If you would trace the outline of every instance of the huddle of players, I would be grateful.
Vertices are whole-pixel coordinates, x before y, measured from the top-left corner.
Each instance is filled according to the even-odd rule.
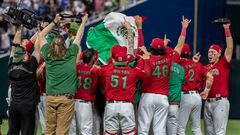
[[[96,99],[96,91],[99,82],[106,99],[106,103],[103,122],[105,134],[113,135],[118,133],[121,128],[121,133],[131,135],[138,134],[143,135],[148,134],[151,126],[154,134],[184,134],[187,122],[190,120],[192,124],[192,130],[194,134],[202,134],[200,126],[201,97],[207,100],[205,107],[204,117],[206,129],[206,134],[225,134],[229,109],[229,103],[227,99],[228,95],[228,77],[233,45],[229,25],[224,25],[226,35],[227,47],[224,56],[220,59],[222,48],[218,45],[212,45],[209,50],[209,60],[210,64],[204,67],[199,63],[200,55],[196,54],[192,60],[190,57],[190,48],[185,42],[187,26],[191,22],[183,17],[182,22],[182,30],[177,44],[174,49],[167,47],[168,39],[153,38],[151,45],[151,51],[147,52],[146,48],[143,45],[143,37],[141,29],[141,17],[135,17],[139,31],[139,47],[136,53],[127,54],[127,48],[116,45],[111,49],[111,57],[108,65],[100,66],[96,66],[96,62],[98,57],[96,51],[92,50],[85,50],[80,57],[81,61],[77,65],[78,88],[75,97],[75,115],[77,122],[77,130],[83,134],[93,134],[93,126],[95,122],[93,118],[94,103]],[[137,80],[142,80],[141,89],[141,97],[137,112],[134,112],[134,94],[136,90]],[[123,24],[130,36],[130,23],[125,22]],[[137,60],[137,67],[130,66],[133,59]],[[200,93],[204,78],[206,79],[204,91]],[[39,67],[38,72],[43,72],[44,64]],[[136,113],[138,122],[135,121]],[[129,36],[129,41],[133,38]],[[129,43],[131,50],[131,41]],[[138,129],[136,124],[138,123]]]
[[[200,120],[201,113],[202,99],[206,100],[204,113],[205,129],[206,135],[221,135],[226,134],[226,129],[229,109],[228,94],[228,85],[229,67],[232,55],[233,43],[228,23],[224,27],[226,37],[227,47],[224,56],[220,58],[222,50],[220,46],[215,44],[211,46],[208,53],[209,61],[209,65],[204,66],[198,62],[200,58],[200,53],[196,54],[192,59],[190,56],[190,48],[188,44],[185,44],[186,32],[190,20],[182,18],[182,30],[177,44],[174,49],[167,47],[168,39],[153,38],[151,45],[151,50],[149,53],[144,46],[140,43],[135,54],[127,54],[127,48],[116,45],[111,49],[111,57],[108,65],[102,66],[96,66],[97,54],[92,50],[83,51],[82,62],[77,65],[77,74],[79,81],[78,89],[75,97],[77,106],[76,104],[77,119],[81,125],[79,129],[83,134],[92,134],[93,126],[93,104],[96,98],[97,83],[99,80],[103,93],[105,94],[106,102],[103,121],[104,129],[104,134],[109,135],[119,134],[120,128],[122,134],[127,135],[135,135],[133,134],[145,135],[149,134],[151,127],[154,134],[184,135],[187,122],[191,120],[192,130],[195,135],[202,135]],[[137,112],[134,112],[134,95],[138,80],[142,80],[141,89],[141,97]],[[136,68],[130,65],[134,57],[137,62]],[[128,30],[128,25],[126,21],[124,25]],[[137,122],[134,120],[137,113]],[[136,20],[140,18],[136,17]],[[201,91],[204,86],[204,90]]]
[[[104,114],[104,130],[105,134],[118,134],[120,126],[123,134],[137,134],[148,134],[152,123],[153,133],[156,134],[185,134],[185,128],[189,119],[192,124],[192,130],[194,134],[201,134],[200,122],[201,104],[202,106],[201,97],[207,99],[204,116],[207,129],[205,134],[225,134],[229,107],[225,108],[225,115],[213,113],[219,109],[219,104],[214,108],[206,108],[212,104],[216,104],[222,100],[227,100],[227,95],[228,88],[226,87],[219,89],[219,84],[214,81],[221,81],[225,78],[228,81],[228,74],[225,70],[229,71],[229,66],[225,67],[231,60],[231,46],[231,36],[228,24],[224,26],[226,34],[227,43],[227,47],[225,55],[222,59],[218,61],[216,55],[220,57],[221,53],[221,48],[217,45],[212,45],[209,50],[209,56],[210,64],[205,67],[198,63],[200,55],[196,54],[193,60],[190,57],[190,49],[188,45],[184,44],[186,36],[186,30],[190,21],[183,18],[182,23],[182,31],[177,45],[174,50],[167,46],[168,39],[162,39],[156,38],[152,40],[151,47],[151,53],[147,52],[140,42],[139,47],[135,55],[138,60],[137,68],[129,67],[133,55],[127,55],[127,48],[116,45],[111,49],[111,57],[108,65],[102,66],[96,66],[97,54],[94,50],[85,50],[82,55],[82,62],[77,64],[78,89],[75,97],[76,101],[75,104],[76,118],[79,124],[77,129],[84,133],[92,134],[94,122],[93,119],[93,105],[96,98],[96,91],[99,80],[107,101]],[[132,103],[134,102],[134,95],[136,88],[136,81],[142,80],[141,90],[142,94],[138,108],[138,130],[136,127],[134,108]],[[200,93],[204,77],[206,78],[205,89]],[[216,121],[220,119],[226,121],[219,125],[221,122]],[[220,70],[224,77],[218,75]],[[228,83],[225,81],[220,83],[222,85]],[[209,122],[210,119],[216,122]],[[215,85],[212,86],[213,81]]]

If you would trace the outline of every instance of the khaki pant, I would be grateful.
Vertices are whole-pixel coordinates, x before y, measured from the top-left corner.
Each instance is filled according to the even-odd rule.
[[[46,128],[45,135],[68,135],[68,134],[74,111],[74,99],[68,99],[67,97],[63,96],[47,96],[46,109]]]

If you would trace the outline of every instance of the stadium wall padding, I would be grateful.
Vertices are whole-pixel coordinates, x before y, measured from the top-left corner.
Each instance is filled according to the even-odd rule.
[[[181,31],[181,20],[183,14],[186,18],[193,19],[188,29],[186,42],[190,44],[192,50],[193,41],[194,7],[194,0],[172,0],[168,1],[156,0],[149,0],[141,4],[128,10],[123,12],[128,15],[137,15],[146,16],[147,18],[143,25],[143,29],[145,40],[145,45],[149,47],[150,42],[152,38],[159,37],[163,37],[165,33],[172,41],[170,45],[172,47],[176,45],[179,35]],[[222,26],[216,26],[211,23],[214,19],[225,16],[225,0],[213,0],[209,1],[205,0],[198,0],[198,21],[197,44],[198,50],[202,52],[204,61],[206,61],[208,47],[213,43],[218,43],[224,46],[225,40]],[[232,61],[230,76],[230,100],[231,104],[230,113],[230,118],[240,118],[240,111],[238,103],[240,103],[240,99],[239,97],[240,93],[239,72],[240,66],[239,61]],[[0,59],[0,83],[1,81],[0,90],[0,115],[6,117],[7,104],[5,99],[7,95],[8,86],[7,73],[7,67],[8,57]],[[87,30],[91,27],[99,23],[99,22],[86,28],[82,43],[83,49],[87,49],[85,43]]]

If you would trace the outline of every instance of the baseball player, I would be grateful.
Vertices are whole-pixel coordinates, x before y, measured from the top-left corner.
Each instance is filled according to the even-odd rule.
[[[169,104],[167,120],[167,135],[176,135],[177,133],[178,122],[179,108],[181,97],[181,89],[185,82],[185,76],[183,67],[175,62],[172,62],[171,69],[169,87],[169,94],[168,98]],[[169,47],[168,46],[168,50],[171,55],[173,53],[173,49]]]
[[[46,87],[45,76],[45,62],[42,61],[42,63],[39,63],[39,68],[38,66],[37,73],[38,83],[40,94],[40,101],[38,105],[38,109],[39,119],[41,126],[42,130],[42,134],[46,133],[45,132],[46,127],[45,122],[45,112],[46,96],[46,89],[45,85]]]
[[[168,105],[169,107],[168,98],[168,94],[171,64],[176,55],[177,57],[181,52],[181,50],[184,43],[185,42],[186,30],[191,20],[185,19],[183,16],[182,21],[182,31],[178,41],[178,43],[174,50],[174,57],[170,56],[166,50],[166,48],[164,44],[164,40],[159,38],[155,38],[152,40],[151,47],[150,63],[151,71],[151,77],[148,79],[143,81],[142,88],[142,93],[139,106],[138,113],[138,135],[149,135],[149,129],[152,122],[153,128],[153,134],[164,135],[166,134],[166,124],[168,112]]]
[[[190,48],[188,44],[184,44],[181,55],[181,58],[179,64],[183,66],[184,67],[185,75],[185,84],[182,88],[182,92],[180,105],[179,114],[179,119],[178,134],[181,135],[185,135],[185,130],[188,120],[190,120],[192,124],[192,130],[194,135],[202,135],[201,128],[200,118],[201,114],[201,108],[202,104],[201,97],[206,98],[207,94],[211,87],[213,80],[213,78],[206,68],[205,68],[199,63],[195,62],[191,59],[190,58]],[[204,90],[201,94],[201,96],[199,93],[201,89],[202,81],[203,77],[206,77],[206,86]]]
[[[92,135],[93,133],[93,122],[94,124],[93,117],[93,111],[94,103],[96,99],[96,91],[98,83],[98,77],[94,74],[91,73],[90,70],[97,59],[97,54],[94,50],[90,49],[84,51],[82,57],[83,63],[77,64],[77,70],[78,84],[78,88],[77,92],[75,96],[76,101],[75,104],[75,114],[77,131],[82,135]]]
[[[209,64],[206,66],[211,74],[213,75],[214,79],[213,85],[212,86],[205,104],[204,111],[205,135],[224,135],[226,134],[226,130],[229,112],[229,109],[230,105],[228,99],[228,83],[229,79],[230,63],[232,58],[233,48],[233,40],[231,34],[230,28],[230,24],[224,24],[225,35],[226,37],[226,43],[227,47],[225,50],[224,55],[225,56],[221,57],[222,48],[218,45],[211,45],[209,49],[208,54]]]
[[[148,65],[148,61],[144,59],[144,71],[138,68],[131,68],[127,66],[127,55],[125,49],[119,49],[117,53],[114,55],[113,64],[103,68],[94,68],[93,71],[94,72],[101,77],[104,76],[106,84],[105,89],[105,95],[107,102],[105,107],[104,118],[104,133],[107,135],[117,135],[120,127],[123,135],[136,135],[136,127],[133,104],[135,90],[136,88],[136,81],[142,79],[147,78],[150,74]],[[146,59],[149,57],[146,53],[142,58]]]

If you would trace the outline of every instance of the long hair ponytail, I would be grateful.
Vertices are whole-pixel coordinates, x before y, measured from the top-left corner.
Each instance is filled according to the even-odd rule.
[[[51,45],[51,49],[52,48],[50,52],[50,58],[55,59],[63,59],[65,57],[67,50],[65,46],[65,41],[63,37],[64,36],[58,35],[54,38],[54,39]]]

